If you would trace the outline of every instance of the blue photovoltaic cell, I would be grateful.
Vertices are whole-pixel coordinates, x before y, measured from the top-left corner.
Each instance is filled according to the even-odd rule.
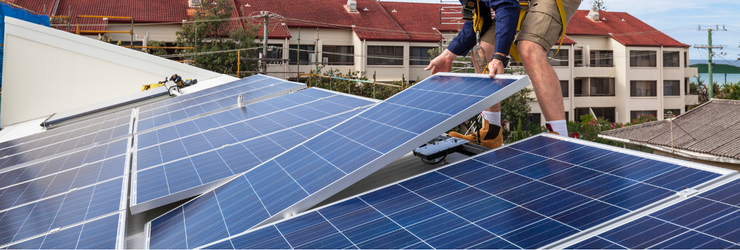
[[[129,140],[127,139],[93,147],[87,150],[81,151],[66,155],[60,156],[50,160],[44,161],[24,167],[12,170],[4,173],[0,173],[0,189],[16,184],[28,181],[34,179],[79,167],[84,165],[93,164],[104,164],[107,166],[112,163],[119,160],[126,152],[126,148]],[[123,163],[114,169],[122,172],[125,167]],[[118,157],[116,160],[108,159]],[[106,167],[106,171],[110,171]],[[102,163],[100,161],[105,159]]]
[[[569,247],[570,248],[635,248],[668,249],[711,249],[740,248],[740,179],[729,183],[695,196],[636,220]]]
[[[0,189],[0,210],[6,209],[63,193],[75,188],[83,187],[114,178],[123,176],[125,168],[125,156],[121,155],[107,160],[101,161],[81,167],[25,182],[6,188]]]
[[[137,131],[144,131],[152,128],[157,127],[205,113],[231,106],[236,105],[236,99],[241,94],[246,102],[247,101],[277,93],[282,91],[305,85],[273,78],[267,78],[254,81],[248,78],[241,81],[250,81],[252,82],[221,91],[189,98],[185,99],[175,98],[178,102],[173,102],[169,100],[160,103],[150,104],[151,109],[139,109]]]
[[[10,147],[18,147],[22,144],[28,144],[23,147],[34,148],[55,143],[74,138],[81,137],[88,134],[97,132],[100,130],[112,128],[130,122],[131,109],[90,119],[48,130],[28,136],[6,141],[0,143],[0,149],[4,149]]]
[[[239,233],[284,210],[371,162],[403,145],[402,151],[409,152],[417,145],[411,145],[407,142],[434,128],[440,129],[439,124],[455,116],[455,121],[468,118],[458,117],[460,112],[472,113],[469,107],[484,100],[491,100],[491,95],[515,82],[511,79],[472,78],[453,76],[435,75],[394,96],[277,157],[254,168],[235,181],[230,182],[184,206],[153,221],[151,232],[151,247],[156,248],[168,248],[183,241],[190,247],[195,247],[223,237]],[[187,225],[189,234],[171,235],[167,231],[177,234],[177,225]],[[184,223],[160,223],[160,221],[183,220],[183,214],[199,214],[185,219]],[[422,136],[427,140],[439,135],[429,133]],[[238,195],[217,195],[223,192],[237,192]],[[201,203],[214,206],[193,206]],[[234,207],[230,211],[224,207]],[[239,199],[228,199],[235,196]]]
[[[48,232],[55,228],[68,226],[121,210],[122,190],[127,186],[124,177],[112,180],[100,183],[47,199],[0,212],[0,246]]]
[[[598,165],[618,153],[585,145],[539,136],[521,143],[504,148],[347,200],[213,245],[207,248],[360,248],[371,249],[416,248],[458,249],[467,248],[513,248],[536,249],[624,214],[634,209],[616,205],[634,198],[620,195],[623,191],[632,194],[628,187],[609,195],[596,198],[568,189],[598,176],[611,176],[629,181],[638,186],[640,182],[601,171],[595,176],[581,174],[577,169],[587,169],[567,162],[574,161]],[[673,193],[669,187],[649,186],[665,192],[657,194],[663,198]],[[690,174],[712,178],[720,175],[697,170]],[[595,153],[588,162],[569,157],[585,155],[586,152]],[[229,195],[228,190],[221,190],[216,196]],[[670,176],[670,170],[654,177]],[[680,182],[689,185],[694,182],[688,179]],[[230,225],[226,219],[229,231],[239,224]],[[629,155],[642,161],[647,159]],[[218,232],[223,228],[209,228]],[[528,159],[531,161],[514,161],[518,159]]]
[[[96,131],[80,137],[45,145],[41,145],[34,147],[30,144],[25,144],[18,147],[10,147],[0,151],[0,170],[46,157],[70,151],[71,150],[93,145],[96,143],[104,143],[109,140],[116,139],[129,134],[130,119],[126,118],[124,123],[120,120],[123,124],[108,129]]]
[[[139,135],[139,150],[135,158],[137,163],[136,204],[140,204],[151,200],[205,184],[244,172],[260,164],[345,120],[331,116],[372,104],[370,101],[342,95],[336,95],[326,91],[310,89],[247,106],[246,115],[243,108],[221,113],[175,126]],[[180,137],[170,141],[170,133],[193,136]],[[140,147],[155,143],[161,143],[156,146],[145,148]],[[226,144],[236,144],[222,148]],[[270,113],[265,110],[276,110]]]
[[[119,230],[119,222],[123,216],[122,212],[86,222],[82,224],[61,230],[57,232],[44,235],[19,243],[8,246],[7,249],[115,249],[117,240],[120,234]]]

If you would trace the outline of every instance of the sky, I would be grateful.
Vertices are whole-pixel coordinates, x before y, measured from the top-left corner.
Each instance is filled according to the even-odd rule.
[[[604,0],[607,6],[607,11],[626,12],[679,41],[692,46],[689,51],[691,60],[708,60],[708,50],[695,48],[694,45],[706,45],[708,41],[708,35],[706,30],[698,31],[699,25],[704,28],[724,25],[727,31],[716,31],[713,35],[713,46],[724,45],[724,50],[714,50],[714,63],[733,63],[740,66],[740,62],[735,62],[740,56],[740,0]],[[417,2],[440,3],[440,0],[391,0],[398,2]],[[590,9],[589,0],[583,0],[579,9]],[[455,0],[446,0],[442,3],[460,3]]]

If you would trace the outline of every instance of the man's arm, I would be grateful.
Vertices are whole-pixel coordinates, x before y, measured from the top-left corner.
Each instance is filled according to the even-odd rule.
[[[466,21],[458,34],[450,43],[447,48],[453,53],[457,55],[467,55],[470,50],[476,45],[476,34],[473,28],[473,21]],[[492,21],[491,14],[491,9],[486,0],[481,1],[480,14],[483,19],[483,23],[481,31],[481,35],[486,32],[491,25]]]
[[[517,0],[483,0],[492,6],[496,14],[496,30],[495,53],[504,56],[508,56],[510,52],[510,48],[514,40],[518,23],[520,8],[521,8]],[[489,76],[494,77],[495,75],[504,73],[504,65],[500,60],[492,59],[488,66],[489,70]]]

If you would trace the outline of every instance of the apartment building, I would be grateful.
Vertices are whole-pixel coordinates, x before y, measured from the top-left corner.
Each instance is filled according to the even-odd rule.
[[[688,94],[689,77],[698,76],[697,68],[688,68],[688,45],[679,42],[627,13],[615,12],[579,10],[568,24],[564,43],[559,53],[551,62],[560,80],[567,120],[580,121],[580,115],[591,114],[616,122],[624,123],[633,120],[642,114],[651,114],[662,120],[669,111],[674,115],[682,114],[692,105],[698,104],[698,96]],[[544,125],[545,120],[538,102],[529,102],[532,108],[530,121]],[[557,50],[557,45],[552,47],[550,56]]]

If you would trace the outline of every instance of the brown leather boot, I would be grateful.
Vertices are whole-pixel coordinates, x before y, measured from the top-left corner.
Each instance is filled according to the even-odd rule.
[[[459,138],[467,140],[472,143],[487,147],[494,149],[502,146],[503,142],[503,138],[502,131],[504,129],[499,129],[499,133],[495,138],[486,140],[485,138],[489,130],[489,123],[484,118],[483,123],[483,127],[478,131],[472,134],[467,135],[463,135],[459,133],[455,132],[450,132],[448,135],[451,137]]]

